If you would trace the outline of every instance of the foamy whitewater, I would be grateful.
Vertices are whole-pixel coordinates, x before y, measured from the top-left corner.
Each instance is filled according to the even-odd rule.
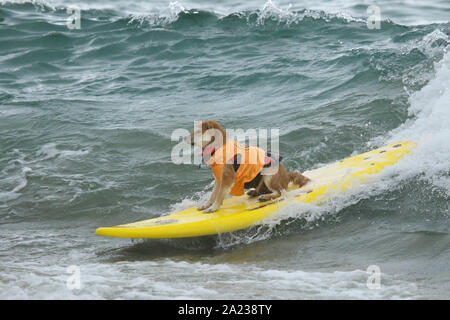
[[[0,299],[450,299],[450,201],[450,6],[448,1],[377,1],[382,16],[379,30],[367,28],[369,1],[342,0],[330,2],[254,1],[109,1],[24,1],[0,1],[0,244]],[[157,217],[205,202],[213,188],[212,175],[206,166],[178,165],[171,162],[171,133],[178,128],[191,130],[195,120],[218,120],[225,128],[275,128],[280,130],[280,151],[289,170],[306,171],[397,141],[412,140],[418,145],[410,154],[358,188],[332,195],[319,205],[293,204],[248,230],[206,237],[168,240],[136,240],[96,237],[95,228]],[[67,7],[80,8],[81,29],[67,28]],[[380,270],[378,287],[370,270]]]

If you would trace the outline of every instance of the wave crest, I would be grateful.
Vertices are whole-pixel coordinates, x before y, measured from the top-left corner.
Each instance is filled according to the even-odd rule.
[[[227,23],[243,23],[251,27],[275,26],[289,27],[298,25],[302,22],[335,23],[350,23],[354,22],[361,23],[365,25],[366,21],[343,13],[328,13],[321,11],[305,9],[297,11],[290,11],[291,4],[286,9],[275,6],[271,0],[268,0],[261,9],[249,11],[241,11],[225,15],[221,15],[215,12],[195,9],[187,9],[178,2],[171,2],[166,13],[167,14],[133,14],[129,16],[129,24],[137,23],[142,26],[164,26],[181,23],[202,24],[210,22]]]

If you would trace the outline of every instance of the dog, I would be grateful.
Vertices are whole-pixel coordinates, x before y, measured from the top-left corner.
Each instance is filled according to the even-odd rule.
[[[198,122],[191,133],[184,140],[193,146],[201,147],[203,158],[211,168],[215,177],[214,188],[209,200],[197,208],[207,213],[218,211],[228,193],[234,196],[244,195],[244,189],[250,189],[245,193],[251,197],[258,197],[258,201],[267,201],[277,199],[291,182],[300,187],[308,183],[310,179],[297,172],[289,172],[278,162],[282,159],[256,147],[243,145],[235,141],[229,141],[225,130],[215,121],[210,120]],[[267,170],[277,163],[277,170]]]

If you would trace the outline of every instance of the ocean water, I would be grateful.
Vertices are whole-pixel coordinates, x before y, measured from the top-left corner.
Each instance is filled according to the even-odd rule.
[[[0,13],[0,299],[449,299],[450,285],[450,27],[450,1],[366,1],[350,0],[328,1],[178,1],[1,1]],[[289,170],[305,171],[402,139],[418,141],[417,149],[381,174],[379,181],[331,198],[320,206],[297,205],[284,209],[279,216],[247,230],[216,236],[189,239],[144,241],[98,237],[93,234],[96,228],[160,216],[202,202],[213,188],[211,171],[189,164],[177,165],[171,161],[171,134],[177,128],[192,130],[194,120],[214,119],[227,128],[276,128],[280,130],[280,151]],[[68,7],[80,8],[80,28],[68,28]],[[380,28],[369,28],[370,5],[376,5],[380,14]],[[379,270],[380,287],[373,288],[367,285],[373,265]]]

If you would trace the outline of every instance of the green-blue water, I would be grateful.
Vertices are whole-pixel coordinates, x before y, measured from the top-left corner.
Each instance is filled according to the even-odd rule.
[[[448,52],[450,7],[447,1],[397,3],[379,0],[382,18],[379,30],[367,28],[367,3],[350,0],[331,4],[269,2],[163,2],[69,2],[1,1],[0,11],[0,298],[76,299],[231,298],[319,299],[380,298],[449,298],[450,224],[450,56]],[[93,233],[96,227],[114,225],[158,216],[203,202],[212,188],[211,171],[192,165],[177,165],[171,162],[172,132],[179,128],[192,130],[194,120],[216,120],[227,128],[280,129],[280,151],[289,170],[309,170],[385,144],[405,139],[418,141],[418,147],[407,159],[386,171],[381,180],[349,194],[335,196],[321,206],[299,206],[287,209],[279,220],[246,231],[211,237],[172,241],[135,241],[97,237]],[[381,289],[368,289],[366,269],[373,264],[381,267]],[[66,285],[68,265],[80,266],[81,289],[69,290]],[[80,6],[81,29],[67,28],[67,5]]]

